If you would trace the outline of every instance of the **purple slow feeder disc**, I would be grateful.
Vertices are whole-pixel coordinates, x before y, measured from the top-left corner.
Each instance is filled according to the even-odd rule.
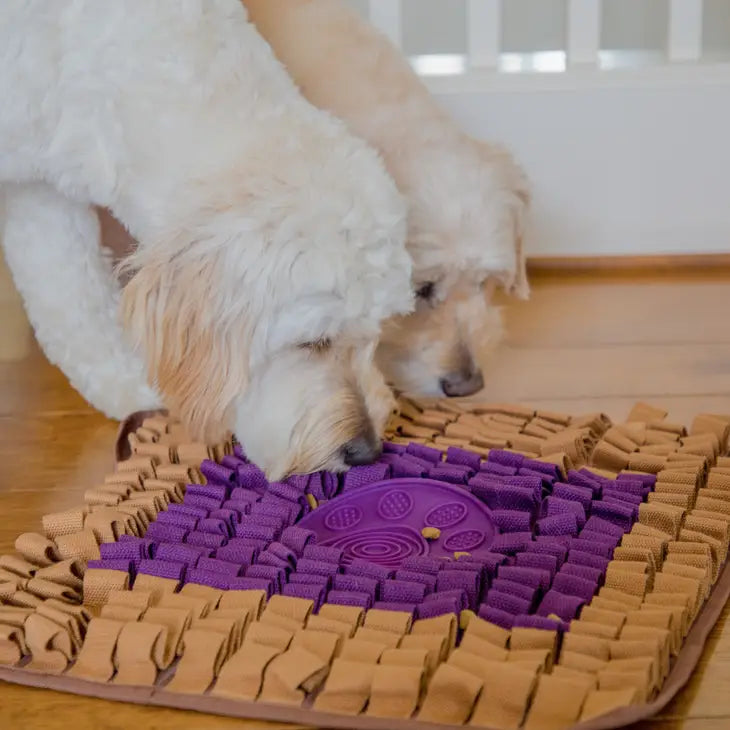
[[[317,545],[336,547],[343,551],[343,564],[347,565],[357,558],[395,569],[412,556],[428,556],[438,558],[452,558],[455,552],[468,552],[475,556],[487,552],[497,531],[488,507],[462,487],[426,479],[401,478],[384,481],[344,493],[301,519],[297,526],[314,532],[317,536]],[[437,539],[426,539],[421,532],[426,527],[438,528],[440,534]]]

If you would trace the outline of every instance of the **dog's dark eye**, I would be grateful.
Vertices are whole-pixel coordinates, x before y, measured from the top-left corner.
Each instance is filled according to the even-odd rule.
[[[435,291],[435,282],[426,282],[419,287],[416,291],[416,297],[427,301],[433,298]]]
[[[302,349],[306,349],[315,352],[319,353],[327,351],[331,346],[331,340],[328,338],[323,338],[311,342],[303,343],[298,346]]]

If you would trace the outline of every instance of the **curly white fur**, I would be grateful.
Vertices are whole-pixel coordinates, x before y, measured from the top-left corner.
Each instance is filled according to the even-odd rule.
[[[140,243],[137,252],[124,264],[134,275],[124,291],[122,306],[128,330],[145,355],[150,376],[167,404],[180,412],[195,436],[214,438],[222,428],[233,428],[251,455],[274,479],[292,471],[344,467],[343,445],[378,426],[390,404],[372,360],[382,319],[411,309],[410,262],[405,250],[405,206],[376,153],[345,130],[344,125],[308,104],[250,23],[239,0],[127,0],[109,4],[92,0],[5,0],[0,20],[0,178],[6,196],[4,244],[12,271],[44,348],[86,397],[117,418],[130,409],[154,405],[156,398],[115,324],[115,283],[101,249],[92,205],[108,207]],[[326,340],[332,345],[312,348],[306,344]]]
[[[528,296],[522,240],[529,196],[526,178],[509,154],[493,145],[466,136],[439,106],[398,50],[391,43],[340,0],[243,0],[255,24],[311,103],[335,113],[353,131],[381,151],[387,167],[409,204],[408,250],[413,259],[415,290],[430,282],[430,298],[419,303],[415,316],[395,319],[386,326],[377,360],[390,380],[401,389],[436,395],[465,395],[482,384],[478,369],[501,332],[499,311],[488,302],[492,284],[497,282],[519,297]]]

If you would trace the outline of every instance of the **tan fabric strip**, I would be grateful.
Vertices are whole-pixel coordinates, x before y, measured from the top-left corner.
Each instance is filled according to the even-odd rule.
[[[312,614],[308,619],[306,625],[307,629],[322,633],[326,632],[334,634],[338,636],[343,640],[352,637],[353,629],[349,624],[344,622],[326,618],[319,615]]]
[[[571,679],[550,675],[542,675],[539,679],[538,686],[524,726],[525,730],[562,730],[578,720],[588,691],[584,683]]]
[[[484,679],[484,685],[471,717],[470,726],[490,728],[497,730],[516,730],[521,725],[537,683],[537,674],[515,664],[497,665],[496,671],[492,671]]]
[[[14,546],[18,553],[30,562],[41,567],[45,567],[50,565],[57,561],[60,557],[58,553],[54,542],[46,537],[37,533],[22,533],[16,540]]]
[[[41,578],[34,578],[29,580],[25,590],[43,599],[54,598],[71,603],[81,603],[81,593],[73,588]]]
[[[401,637],[389,631],[381,631],[361,626],[355,631],[354,640],[365,641],[380,644],[384,644],[391,648],[397,647]]]
[[[114,620],[107,618],[95,618],[89,623],[84,641],[76,661],[68,672],[70,676],[100,682],[106,682],[110,681],[115,671],[114,656],[116,646],[119,635],[124,625],[122,621]]]
[[[155,464],[170,464],[173,460],[173,451],[169,445],[161,443],[140,441],[136,446],[134,450],[135,456],[140,457],[149,457],[155,460]]]
[[[293,633],[302,628],[303,626],[302,622],[292,618],[272,612],[265,608],[259,620],[263,624],[279,627]]]
[[[616,604],[621,604],[623,612],[632,609],[638,609],[641,605],[642,601],[642,597],[634,594],[630,594],[614,588],[609,587],[604,585],[599,591],[598,597],[604,598]],[[613,610],[618,610],[613,606],[607,606],[596,604],[596,597],[593,598],[592,605]]]
[[[580,717],[580,721],[584,722],[611,712],[620,708],[635,704],[639,701],[639,690],[629,687],[628,688],[613,690],[593,690],[587,694]]]
[[[293,637],[293,632],[270,624],[264,624],[260,622],[254,622],[247,631],[245,643],[252,642],[274,647],[280,652],[285,651],[289,646]]]
[[[175,673],[166,688],[168,691],[194,694],[202,694],[207,690],[219,674],[226,658],[226,636],[221,633],[209,631],[202,629],[188,629],[184,635],[184,652],[175,669]]]
[[[383,652],[390,647],[387,644],[353,638],[344,641],[341,649],[339,658],[349,661],[371,664],[378,663]]]
[[[584,622],[593,622],[608,626],[618,631],[623,625],[626,619],[626,612],[623,610],[617,611],[613,611],[599,608],[592,603],[581,609],[580,620]]]
[[[664,469],[667,463],[667,457],[663,456],[636,452],[629,455],[628,462],[628,468],[632,470],[655,474]]]
[[[14,665],[18,663],[27,651],[25,644],[23,629],[16,626],[11,626],[0,622],[0,665]]]
[[[494,661],[506,661],[508,657],[508,650],[505,648],[501,648],[478,636],[467,631],[463,636],[459,647],[464,651],[477,656]]]
[[[47,514],[42,516],[42,524],[44,532],[49,539],[53,540],[62,535],[69,535],[79,532],[83,529],[86,516],[86,511],[82,508],[69,510],[62,512]]]
[[[178,444],[176,451],[177,461],[181,464],[187,465],[189,464],[197,466],[203,461],[212,457],[211,449],[206,444],[197,442],[198,443],[190,443]]]
[[[101,607],[98,615],[102,618],[109,619],[125,623],[137,621],[144,615],[145,609],[136,608],[131,606],[127,606],[111,604],[108,604]]]
[[[403,650],[420,649],[424,649],[428,651],[430,657],[433,655],[434,666],[428,668],[433,669],[438,662],[446,659],[452,647],[449,643],[448,638],[437,634],[415,634],[411,633],[402,637],[398,647]]]
[[[294,636],[290,645],[290,649],[301,648],[311,652],[318,656],[329,665],[334,657],[339,651],[342,641],[339,635],[333,633],[306,628],[307,629],[300,629]]]
[[[376,668],[376,664],[369,664],[346,660],[339,658],[333,662],[330,672],[323,689],[315,699],[313,707],[317,710],[349,715],[356,715],[361,713],[370,696]]]
[[[469,620],[465,631],[465,635],[475,635],[499,648],[506,648],[510,637],[510,631],[495,625],[477,616],[472,615]],[[421,622],[417,622],[414,624],[414,628]]]
[[[0,555],[0,568],[10,572],[20,577],[29,579],[35,575],[40,566],[32,563],[19,556],[8,554]]]
[[[418,714],[418,719],[424,721],[460,725],[466,722],[470,715],[483,685],[483,681],[472,674],[447,663],[439,665],[429,683],[422,706]]]
[[[161,669],[167,668],[177,656],[182,655],[183,632],[188,629],[192,621],[192,614],[190,610],[182,608],[167,608],[158,606],[147,609],[142,620],[148,622],[165,626],[167,631]]]
[[[510,650],[549,649],[552,653],[555,650],[557,641],[557,632],[548,630],[520,627],[516,627],[512,629],[510,641]]]
[[[136,472],[144,478],[151,478],[155,476],[155,465],[160,461],[155,457],[143,456],[134,456],[123,462],[117,462],[115,469],[119,473]]]
[[[138,490],[142,489],[143,483],[143,478],[141,474],[135,471],[128,471],[124,472],[117,472],[105,475],[104,480],[104,484],[125,484],[131,487],[132,490]]]
[[[75,648],[70,635],[68,631],[50,619],[37,613],[28,616],[24,628],[26,643],[32,657],[29,667],[34,670],[57,674],[63,672],[75,655]]]
[[[156,606],[164,593],[174,593],[179,585],[178,581],[174,579],[163,578],[140,573],[136,576],[132,592],[140,591],[149,594],[149,605]]]
[[[126,498],[126,495],[119,494],[120,490],[128,493],[132,491],[128,485],[120,485],[121,489],[112,491],[105,489],[89,489],[84,492],[83,498],[85,503],[91,507],[98,506],[117,506],[122,500]]]
[[[410,717],[417,708],[423,687],[423,670],[416,666],[379,664],[375,666],[371,687],[371,691],[366,714],[370,716],[383,718],[406,719]]]
[[[144,610],[148,608],[152,599],[152,594],[139,589],[131,591],[127,590],[113,590],[108,594],[107,603],[121,606],[125,606],[137,608]]]
[[[205,598],[181,594],[183,593],[164,593],[156,605],[160,608],[181,609],[189,611],[193,619],[197,619],[207,616],[212,609],[211,601]]]
[[[670,505],[682,508],[684,510],[688,510],[692,507],[693,500],[693,496],[673,493],[659,493],[655,492],[648,495],[647,499],[648,503],[653,504],[657,503]]]
[[[630,659],[651,659],[653,670],[652,686],[657,688],[660,684],[662,679],[665,675],[661,648],[656,638],[628,640],[630,639],[622,639],[611,643],[611,660]]]
[[[121,684],[148,686],[154,684],[157,677],[158,670],[164,667],[165,651],[165,645],[167,641],[167,628],[163,625],[146,622],[125,623],[120,632],[117,641],[116,657],[118,670],[113,682]]]
[[[405,612],[377,609],[371,609],[366,612],[364,623],[365,628],[391,632],[400,636],[409,632],[412,624],[412,614]]]
[[[563,638],[561,652],[574,652],[588,655],[603,661],[608,661],[610,654],[610,641],[606,639],[594,636],[578,634],[567,632]]]
[[[559,661],[557,666],[559,666],[586,673],[596,674],[607,665],[607,661],[594,656],[574,651],[561,650]]]
[[[668,505],[642,503],[639,507],[639,521],[644,524],[661,531],[671,536],[671,539],[677,539],[684,514],[684,510]]]
[[[596,446],[591,456],[591,464],[597,467],[602,468],[615,473],[627,468],[629,461],[629,454],[617,448],[613,445],[605,441],[601,441]]]
[[[265,671],[263,684],[260,695],[259,700],[291,705],[301,705],[305,698],[307,693],[315,691],[326,677],[328,670],[328,663],[322,660],[318,655],[303,648],[292,648],[274,658]]]
[[[37,608],[43,601],[39,597],[24,590],[16,590],[8,595],[4,595],[3,588],[9,584],[0,584],[0,597],[4,601],[13,606]]]
[[[627,567],[627,561],[612,561],[608,566],[605,578],[605,587],[609,588],[613,588],[619,591],[643,598],[646,591],[650,586],[650,576],[645,573],[625,568]]]
[[[524,650],[511,650],[508,654],[507,661],[518,664],[533,671],[540,672],[550,672],[552,668],[554,659],[554,655],[552,651],[548,649],[526,649]]]
[[[263,594],[263,591],[230,591],[226,592],[210,587],[192,583],[186,583],[180,591],[180,595],[202,598],[208,601],[211,609],[215,609],[218,606],[225,607],[220,604],[226,599],[226,608],[233,608],[242,607],[252,599],[251,593]]]
[[[637,402],[632,408],[626,420],[628,422],[648,422],[664,420],[669,413],[661,408],[658,408],[644,402]]]
[[[71,559],[94,560],[100,559],[100,554],[98,544],[94,533],[90,530],[85,530],[71,534],[63,534],[55,538],[55,542],[61,559]]]
[[[236,608],[247,609],[251,609],[253,618],[258,618],[261,614],[265,601],[266,593],[262,590],[248,590],[244,591],[235,591],[217,592],[220,596],[220,601],[218,604],[221,609]],[[187,584],[183,589],[183,594],[188,586]]]
[[[612,624],[593,622],[583,619],[573,620],[570,625],[570,632],[574,634],[592,636],[599,638],[612,640],[617,638],[620,632],[620,627]],[[582,615],[585,611],[584,609],[581,613]]]
[[[424,619],[420,619],[413,622],[410,632],[411,635],[436,635],[444,637],[447,643],[447,653],[455,645],[458,626],[458,621],[455,614],[445,614],[440,616]],[[474,632],[479,633],[479,627],[477,627]],[[462,612],[463,617],[467,612]]]
[[[556,677],[577,682],[583,686],[589,692],[597,688],[598,682],[596,674],[583,671],[560,665],[556,665],[552,670],[551,674]]]
[[[653,689],[659,686],[661,679],[657,657],[637,656],[621,659],[611,660],[603,671],[599,672],[599,689],[603,681],[604,676],[614,673],[619,674],[624,673],[628,675],[634,674],[630,681],[624,683],[618,682],[612,688],[627,686],[634,686],[639,688],[644,696],[650,694]],[[641,681],[635,681],[640,677]]]
[[[226,639],[224,644],[225,658],[232,656],[240,648],[242,641],[246,625],[246,619],[239,614],[231,616],[226,612],[220,616],[216,610],[204,618],[193,620],[191,628],[222,634]]]
[[[115,591],[127,590],[129,586],[129,573],[125,571],[102,569],[90,569],[85,572],[83,584],[83,594],[85,604],[92,607],[101,607],[107,602],[110,592]]]
[[[153,416],[144,419],[142,423],[142,427],[158,433],[159,434],[167,433],[170,422],[165,416]]]
[[[265,669],[274,657],[281,653],[278,648],[252,642],[246,641],[242,647],[227,661],[222,666],[216,683],[210,692],[214,695],[231,699],[250,700],[255,700],[260,691]]]

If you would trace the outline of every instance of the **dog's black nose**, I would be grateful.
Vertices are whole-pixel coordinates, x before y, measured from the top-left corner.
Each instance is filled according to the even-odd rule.
[[[483,375],[479,369],[452,373],[447,375],[441,379],[440,384],[443,391],[446,396],[451,397],[468,396],[482,389],[484,382]]]
[[[382,449],[382,443],[375,435],[371,428],[368,431],[360,434],[342,446],[342,454],[344,462],[347,466],[355,466],[369,464],[376,460],[380,456]]]

